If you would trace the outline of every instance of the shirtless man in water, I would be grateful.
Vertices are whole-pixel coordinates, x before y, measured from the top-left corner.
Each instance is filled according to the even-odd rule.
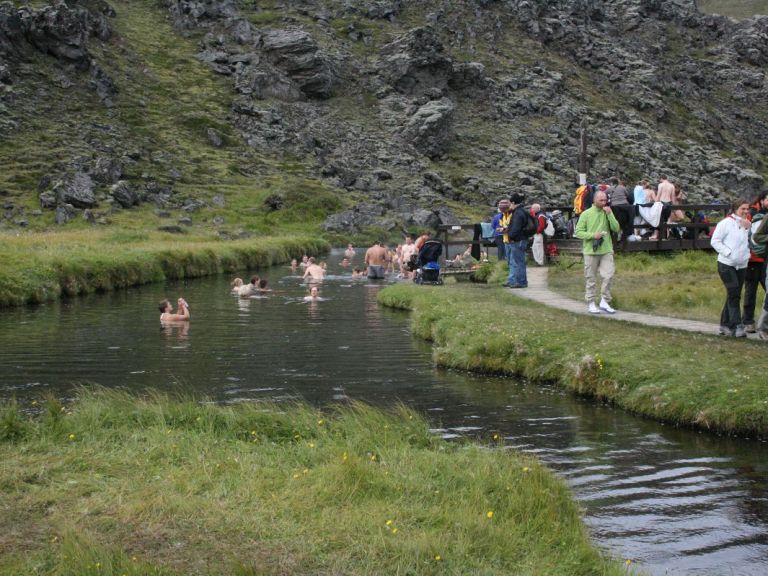
[[[364,261],[368,268],[367,275],[369,279],[383,279],[385,276],[385,272],[387,261],[388,251],[383,247],[381,242],[378,241],[366,251]]]
[[[303,277],[305,280],[308,279],[312,281],[322,281],[324,278],[326,272],[324,268],[316,263],[314,257],[310,257],[306,268]]]

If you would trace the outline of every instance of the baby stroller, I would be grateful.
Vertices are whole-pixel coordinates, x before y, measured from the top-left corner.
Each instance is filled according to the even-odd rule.
[[[440,268],[439,259],[442,253],[442,243],[435,240],[428,240],[421,249],[418,254],[418,268],[416,268],[413,281],[418,284],[424,284],[443,285],[443,280],[440,274]]]

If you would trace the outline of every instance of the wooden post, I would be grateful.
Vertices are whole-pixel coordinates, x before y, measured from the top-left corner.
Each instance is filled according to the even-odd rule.
[[[581,124],[580,135],[579,166],[579,184],[581,185],[586,183],[588,177],[589,169],[587,152],[588,140],[586,124],[585,122]]]

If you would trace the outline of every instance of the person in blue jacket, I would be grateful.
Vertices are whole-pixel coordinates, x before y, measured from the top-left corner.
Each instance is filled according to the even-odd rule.
[[[508,198],[501,198],[498,203],[498,211],[494,216],[491,222],[491,226],[494,231],[494,240],[498,250],[498,260],[507,260],[506,247],[504,243],[502,230],[500,224],[502,217],[507,213],[510,208],[510,202]]]

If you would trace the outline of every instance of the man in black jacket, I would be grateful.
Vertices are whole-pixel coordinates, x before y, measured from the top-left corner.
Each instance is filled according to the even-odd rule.
[[[524,288],[528,287],[526,265],[526,254],[528,239],[524,232],[527,221],[527,217],[523,204],[525,197],[521,194],[515,193],[510,197],[511,209],[511,215],[504,230],[504,240],[507,251],[509,267],[509,275],[504,287],[515,288]]]

